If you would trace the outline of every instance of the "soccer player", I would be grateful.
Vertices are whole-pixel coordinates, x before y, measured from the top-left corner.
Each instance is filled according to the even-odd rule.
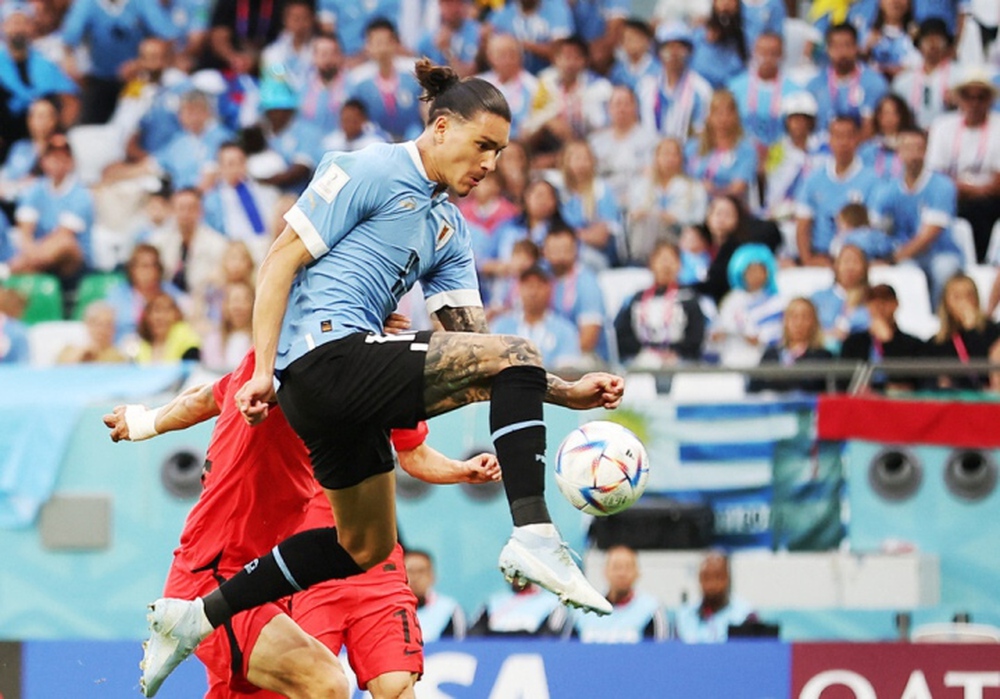
[[[157,685],[214,629],[238,613],[326,580],[357,575],[383,562],[396,545],[393,461],[386,429],[415,426],[419,421],[476,401],[491,400],[490,422],[515,529],[498,563],[505,577],[529,579],[557,594],[566,604],[606,614],[611,606],[585,578],[549,517],[544,496],[544,401],[576,409],[617,408],[624,394],[623,378],[594,372],[570,384],[544,372],[537,347],[522,338],[489,334],[479,294],[469,231],[457,208],[441,195],[449,188],[463,197],[496,167],[496,159],[508,142],[510,110],[499,90],[477,77],[460,80],[451,69],[419,61],[415,71],[430,104],[428,125],[416,141],[396,145],[378,144],[354,153],[327,153],[303,196],[286,215],[287,224],[260,268],[254,318],[256,361],[253,377],[236,394],[237,404],[250,423],[263,419],[276,396],[286,418],[308,447],[314,471],[333,508],[338,527],[301,532],[254,561],[212,593],[193,602],[169,599],[155,601],[151,615],[152,634],[146,660],[147,682]],[[387,315],[419,278],[430,310],[446,331],[379,335]]]
[[[136,405],[120,406],[104,418],[114,441],[138,441],[162,433],[183,429],[218,416],[207,453],[201,497],[189,515],[164,588],[168,596],[190,599],[209,591],[241,568],[242,563],[297,531],[334,526],[329,504],[312,476],[307,450],[276,407],[259,427],[249,426],[238,411],[233,395],[254,370],[254,354],[252,349],[235,371],[212,384],[192,387],[156,411]],[[209,635],[197,650],[208,671],[210,699],[243,696],[260,688],[291,697],[330,697],[345,693],[346,680],[335,656],[346,645],[361,688],[370,690],[374,697],[412,697],[412,685],[422,671],[422,643],[415,598],[408,588],[401,548],[397,544],[387,563],[345,581],[330,581],[288,599],[239,614]],[[392,432],[401,465],[412,475],[435,483],[483,482],[500,477],[495,457],[484,454],[464,462],[450,461],[423,443],[427,425],[422,422],[418,429]],[[153,697],[157,688],[143,683],[143,691]]]

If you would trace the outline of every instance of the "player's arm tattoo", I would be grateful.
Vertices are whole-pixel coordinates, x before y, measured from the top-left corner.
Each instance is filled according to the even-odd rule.
[[[569,390],[571,385],[566,381],[551,373],[547,373],[546,377],[547,383],[545,398],[545,402],[552,404],[564,406],[568,406],[568,400]]]
[[[436,316],[446,331],[459,332],[490,333],[484,309],[479,306],[468,306],[464,307],[444,307],[436,312]]]

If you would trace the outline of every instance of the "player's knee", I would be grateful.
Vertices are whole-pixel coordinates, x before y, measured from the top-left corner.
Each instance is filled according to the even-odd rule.
[[[402,672],[394,672],[382,675],[368,683],[368,690],[371,694],[373,699],[410,699],[414,697],[414,686],[417,676],[414,674]]]
[[[380,538],[376,539],[367,539],[360,541],[342,540],[341,543],[359,567],[365,570],[372,568],[386,560],[391,554],[395,546],[395,538]]]
[[[501,335],[497,337],[502,346],[499,353],[501,364],[498,371],[513,366],[542,366],[542,356],[536,345],[528,339],[512,335]]]
[[[288,686],[286,694],[290,699],[348,699],[350,695],[350,687],[346,676],[339,662],[331,652],[317,640],[312,639],[290,660],[283,674]]]

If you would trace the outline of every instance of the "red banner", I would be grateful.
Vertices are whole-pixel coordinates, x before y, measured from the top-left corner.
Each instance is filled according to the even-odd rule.
[[[792,646],[792,699],[1000,699],[1000,645],[936,644],[877,644],[797,643]]]
[[[870,397],[820,396],[818,403],[818,435],[823,440],[839,440],[855,439],[885,443],[946,446],[962,448],[1000,448],[1000,403],[984,403],[941,401],[915,401]]]

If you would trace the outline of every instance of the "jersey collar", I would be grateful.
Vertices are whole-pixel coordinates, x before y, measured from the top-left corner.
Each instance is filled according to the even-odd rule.
[[[415,141],[405,141],[402,145],[419,173],[428,183],[433,184],[436,188],[437,184],[429,179],[418,149],[416,145]]]

